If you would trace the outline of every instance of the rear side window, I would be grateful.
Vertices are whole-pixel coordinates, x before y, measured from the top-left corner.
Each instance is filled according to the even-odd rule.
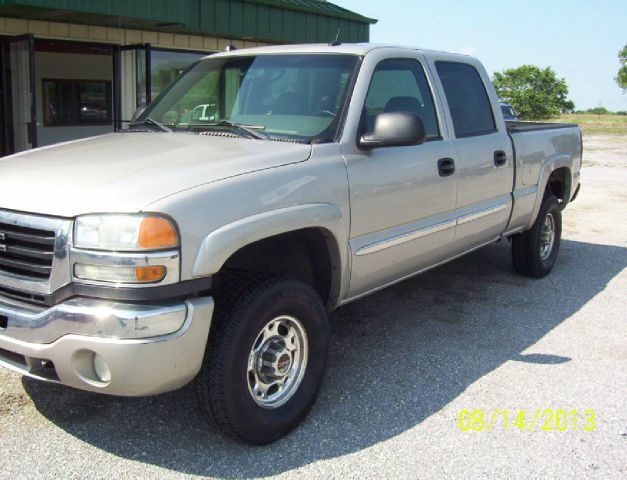
[[[365,133],[373,130],[375,118],[378,114],[385,112],[392,112],[405,111],[419,115],[425,126],[427,139],[439,139],[440,135],[433,100],[424,70],[418,61],[410,59],[388,59],[379,63],[374,71],[364,106],[362,128]]]
[[[495,123],[491,106],[485,87],[479,74],[475,68],[468,64],[449,62],[436,62],[436,68],[444,89],[452,119],[456,137],[467,137],[491,133],[496,131]]]

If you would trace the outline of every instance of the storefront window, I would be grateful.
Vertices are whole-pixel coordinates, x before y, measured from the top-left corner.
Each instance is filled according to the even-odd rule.
[[[43,83],[44,97],[44,126],[94,125],[110,124],[112,120],[111,82],[107,80],[79,80],[57,79],[44,79]]]
[[[153,48],[151,54],[151,97],[153,101],[174,79],[191,65],[208,55],[204,53],[197,53],[157,50]]]

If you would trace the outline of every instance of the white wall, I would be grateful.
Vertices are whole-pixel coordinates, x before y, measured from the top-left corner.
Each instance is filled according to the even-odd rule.
[[[113,131],[113,125],[81,126],[44,126],[43,117],[43,84],[42,79],[69,79],[108,80],[113,82],[113,61],[111,55],[94,55],[67,53],[35,52],[36,93],[37,99],[37,138],[39,147],[64,141],[98,135]]]

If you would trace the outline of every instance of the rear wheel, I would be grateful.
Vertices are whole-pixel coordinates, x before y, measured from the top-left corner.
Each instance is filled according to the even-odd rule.
[[[289,279],[274,278],[254,282],[222,312],[218,311],[209,341],[204,363],[195,383],[200,408],[213,423],[227,435],[240,441],[257,445],[270,443],[287,434],[305,418],[316,399],[325,370],[329,339],[328,315],[322,301],[314,290],[302,282]]]
[[[553,195],[547,195],[544,199],[536,220],[531,229],[512,237],[512,257],[515,270],[519,273],[530,277],[539,278],[548,275],[554,266],[560,246],[562,221],[561,216],[561,209],[558,199]]]

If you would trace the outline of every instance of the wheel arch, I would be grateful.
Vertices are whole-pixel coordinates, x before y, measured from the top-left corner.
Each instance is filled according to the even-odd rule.
[[[536,220],[546,193],[548,192],[556,196],[561,203],[561,207],[563,210],[571,199],[573,179],[571,167],[572,163],[571,157],[564,155],[553,157],[549,157],[544,163],[541,171],[539,183],[533,210],[527,228],[531,228]]]
[[[346,229],[341,228],[342,216],[340,210],[332,204],[310,204],[289,207],[254,215],[224,226],[212,232],[203,239],[192,270],[192,277],[199,277],[220,274],[226,269],[273,273],[294,276],[311,284],[319,293],[330,310],[336,307],[347,283],[348,257],[346,249],[347,239],[340,236]]]

